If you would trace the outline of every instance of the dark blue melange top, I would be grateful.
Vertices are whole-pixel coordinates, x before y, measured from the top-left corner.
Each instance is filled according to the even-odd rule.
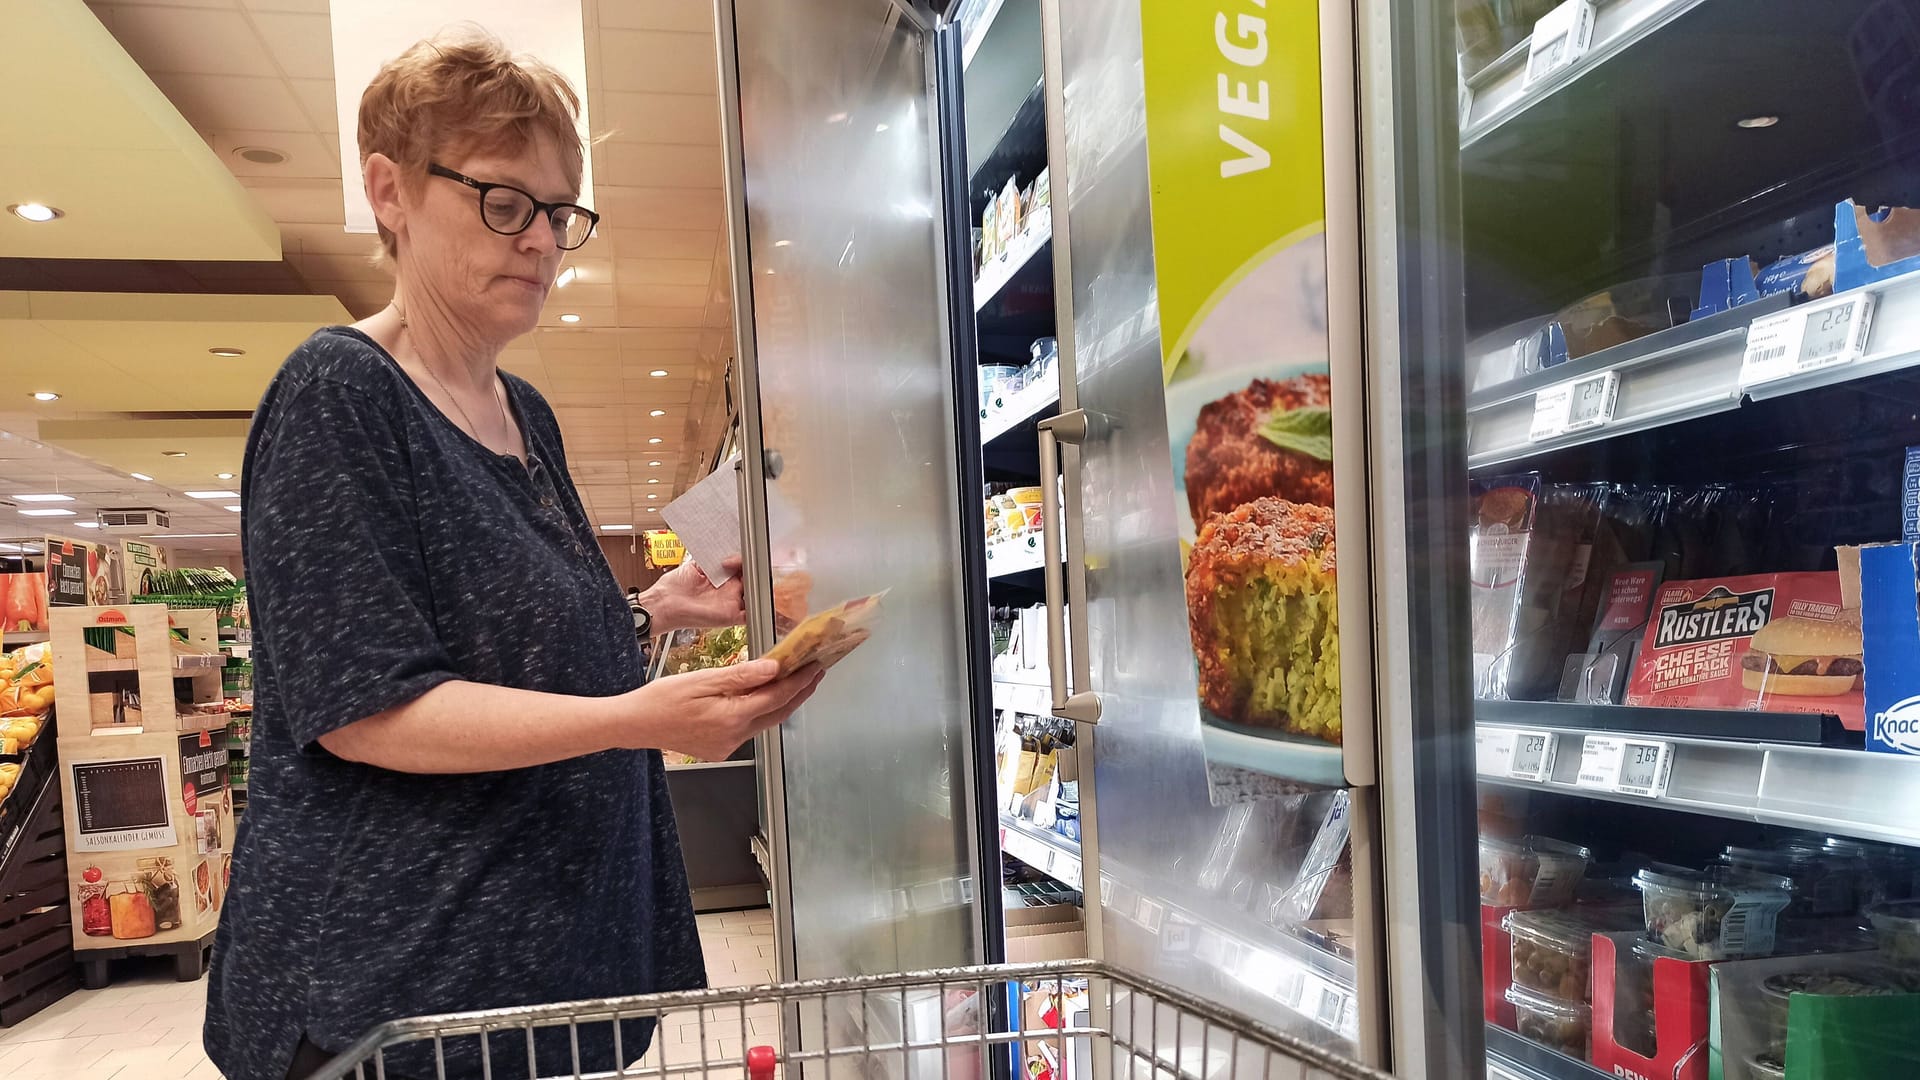
[[[704,986],[703,964],[661,758],[657,752],[609,751],[530,769],[444,777],[397,773],[335,758],[317,744],[318,736],[410,701],[443,682],[458,679],[573,695],[616,696],[644,681],[630,613],[568,477],[558,423],[539,393],[521,379],[502,375],[523,431],[530,464],[492,453],[449,421],[372,339],[350,328],[327,328],[296,348],[266,392],[250,431],[243,476],[245,564],[254,630],[255,710],[250,802],[238,832],[232,881],[215,948],[204,1042],[229,1080],[283,1080],[299,1038],[336,1052],[387,1018]],[[583,1069],[614,1069],[609,1026],[581,1029]],[[573,1070],[565,1031],[537,1043],[543,1074]],[[477,1069],[476,1043],[448,1041],[450,1078]],[[404,1052],[387,1060],[388,1075],[435,1076],[429,1059]],[[527,1068],[524,1041],[493,1038],[494,1064]],[[623,1034],[625,1056],[637,1060],[650,1032],[632,1025]]]

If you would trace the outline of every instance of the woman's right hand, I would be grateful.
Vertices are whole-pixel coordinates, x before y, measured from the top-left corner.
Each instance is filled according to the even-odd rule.
[[[723,761],[751,737],[786,720],[812,695],[825,671],[813,664],[781,679],[777,661],[754,660],[723,668],[696,671],[662,677],[633,692],[634,702],[644,714],[643,722],[634,726],[632,745],[685,753],[703,761]]]

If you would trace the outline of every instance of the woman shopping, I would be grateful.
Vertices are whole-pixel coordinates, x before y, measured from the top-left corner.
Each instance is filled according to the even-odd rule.
[[[378,1022],[404,1016],[692,988],[704,985],[703,963],[659,750],[716,760],[797,710],[818,683],[817,668],[780,678],[770,660],[645,682],[633,615],[601,552],[569,474],[555,415],[531,385],[496,368],[502,349],[535,327],[564,255],[591,237],[599,217],[577,203],[583,167],[576,92],[552,69],[483,38],[421,43],[387,65],[364,92],[357,121],[363,181],[396,282],[392,304],[355,325],[322,329],[292,352],[254,415],[243,476],[245,558],[256,640],[252,799],[237,842],[232,889],[216,946],[205,1033],[208,1055],[231,1080],[302,1078]],[[653,632],[742,621],[739,584],[718,589],[691,565],[668,574],[639,599]],[[609,1025],[581,1033],[580,1069],[617,1069]],[[447,1042],[447,1077],[479,1074],[478,1041]],[[389,1053],[387,1076],[435,1076],[430,1058]],[[636,1022],[623,1031],[622,1057],[638,1059],[652,1033]],[[572,1063],[565,1031],[535,1047],[543,1061]],[[494,1065],[528,1056],[512,1035],[491,1038]]]

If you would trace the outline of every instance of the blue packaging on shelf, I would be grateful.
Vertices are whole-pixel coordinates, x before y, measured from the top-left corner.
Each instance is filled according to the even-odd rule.
[[[1779,259],[1762,269],[1753,280],[1760,296],[1769,296],[1781,292],[1794,292],[1806,295],[1802,287],[1813,265],[1834,251],[1834,245],[1828,244],[1811,250]]]
[[[1690,318],[1698,319],[1759,300],[1762,294],[1756,285],[1751,258],[1744,257],[1719,260],[1702,268],[1699,296],[1699,306],[1692,309]]]
[[[1867,210],[1848,200],[1837,204],[1835,215],[1835,292],[1841,292],[1873,284],[1920,269],[1920,210],[1902,207]]]
[[[1902,540],[1909,543],[1920,542],[1920,446],[1906,447],[1902,492]]]
[[[1920,756],[1920,567],[1916,563],[1920,544],[1906,542],[1862,546],[1860,560],[1866,724],[1866,750]]]

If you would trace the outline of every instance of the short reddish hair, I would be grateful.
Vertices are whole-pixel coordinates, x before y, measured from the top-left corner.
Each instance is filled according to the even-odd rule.
[[[362,94],[357,127],[361,165],[371,153],[381,153],[398,163],[409,182],[424,182],[429,162],[442,156],[460,156],[479,148],[514,153],[533,146],[538,132],[547,131],[559,147],[568,179],[577,189],[584,170],[584,150],[578,131],[580,96],[561,73],[536,58],[512,55],[499,39],[477,30],[456,37],[422,40],[385,65]],[[395,239],[383,224],[378,229],[386,257],[396,256]]]

